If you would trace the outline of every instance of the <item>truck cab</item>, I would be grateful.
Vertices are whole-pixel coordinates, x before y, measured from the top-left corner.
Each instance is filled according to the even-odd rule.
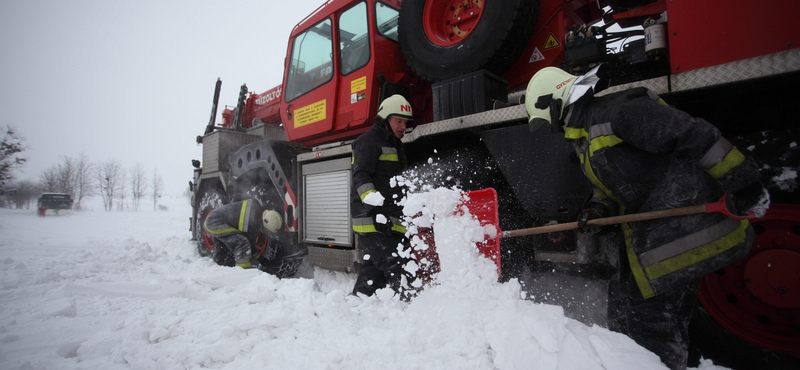
[[[398,42],[399,1],[357,1],[336,0],[325,4],[325,12],[315,12],[299,23],[292,31],[288,48],[283,83],[285,89],[281,103],[281,119],[290,141],[302,142],[306,147],[351,139],[366,131],[371,124],[380,101],[398,91],[408,98],[420,113],[425,111],[426,84],[413,75],[404,62]]]

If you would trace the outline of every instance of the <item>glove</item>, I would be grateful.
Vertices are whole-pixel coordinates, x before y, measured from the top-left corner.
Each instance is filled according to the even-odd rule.
[[[769,194],[760,182],[756,182],[748,186],[733,193],[729,202],[727,202],[730,212],[742,216],[746,216],[751,210],[757,219],[764,216],[769,206],[770,202]]]
[[[591,203],[579,213],[577,222],[579,231],[585,233],[597,234],[605,227],[601,225],[591,225],[587,224],[587,221],[593,219],[607,217],[611,216],[611,210],[602,204],[598,203]]]
[[[373,223],[377,231],[387,235],[391,233],[393,225],[393,223],[390,218],[380,213],[376,213],[378,214],[373,215]]]

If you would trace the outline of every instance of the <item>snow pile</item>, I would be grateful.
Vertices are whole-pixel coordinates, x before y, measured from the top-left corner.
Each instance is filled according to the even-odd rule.
[[[439,189],[407,198],[409,210],[416,207],[435,223],[437,247],[442,260],[440,277],[409,304],[401,302],[387,289],[367,299],[350,296],[356,275],[306,268],[299,278],[281,280],[258,271],[216,266],[209,258],[198,258],[186,227],[190,211],[185,199],[175,199],[165,211],[117,212],[85,211],[66,216],[38,218],[33,211],[0,209],[0,344],[0,368],[5,369],[323,369],[664,369],[656,357],[626,337],[596,326],[589,327],[564,316],[560,307],[522,300],[518,282],[497,284],[495,266],[466,247],[482,235],[468,215],[455,217],[449,208],[460,195],[456,190]]]
[[[441,270],[432,286],[428,286],[407,309],[423,327],[434,328],[443,335],[442,342],[447,343],[447,336],[451,337],[450,344],[471,348],[468,352],[477,357],[475,362],[466,362],[453,368],[548,369],[632,369],[637,367],[658,369],[663,367],[656,356],[637,346],[629,338],[598,327],[588,327],[564,316],[561,308],[557,306],[536,304],[521,299],[522,293],[521,287],[516,279],[504,284],[497,283],[497,269],[495,263],[478,255],[475,243],[484,239],[486,232],[464,206],[457,216],[453,211],[459,207],[464,194],[456,190],[437,188],[429,192],[410,196],[405,205],[404,212],[407,216],[418,215],[414,219],[417,226],[433,228]],[[622,344],[625,349],[621,350],[613,343]]]

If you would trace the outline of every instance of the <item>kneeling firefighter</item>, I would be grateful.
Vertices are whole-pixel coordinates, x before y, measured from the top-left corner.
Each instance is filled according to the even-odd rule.
[[[370,296],[378,289],[388,286],[400,295],[401,299],[408,300],[413,296],[414,290],[409,284],[415,277],[405,270],[409,245],[405,236],[406,228],[401,224],[402,208],[398,203],[403,197],[403,186],[392,186],[392,179],[406,169],[407,161],[402,139],[408,122],[414,120],[410,103],[402,95],[392,95],[384,100],[379,108],[372,127],[356,139],[352,145],[352,185],[350,201],[353,229],[364,252],[364,261],[353,290],[353,294],[361,293]]]
[[[212,211],[207,217],[204,223],[205,230],[212,235],[215,246],[212,257],[217,264],[225,266],[236,266],[244,268],[260,268],[263,259],[269,261],[274,257],[277,251],[277,243],[268,243],[266,249],[262,251],[254,251],[256,239],[266,231],[273,233],[277,232],[282,224],[282,218],[277,211],[263,207],[259,202],[253,199],[245,200],[224,205]]]
[[[647,88],[636,88],[601,96],[594,96],[607,85],[607,66],[601,65],[582,76],[575,76],[553,67],[544,68],[534,75],[528,84],[525,103],[532,132],[548,122],[554,132],[561,132],[574,146],[584,173],[595,188],[593,196],[578,217],[581,232],[601,232],[601,228],[585,224],[592,218],[667,209],[716,201],[728,192],[730,208],[741,215],[753,210],[759,218],[769,205],[769,196],[760,181],[756,165],[723,137],[718,129],[708,122],[671,107]],[[688,327],[702,276],[726,266],[746,256],[754,239],[754,233],[747,220],[730,218],[720,213],[708,213],[621,224],[624,243],[618,246],[618,275],[609,283],[608,328],[626,334],[644,347],[659,355],[662,362],[672,369],[686,369],[688,357]]]

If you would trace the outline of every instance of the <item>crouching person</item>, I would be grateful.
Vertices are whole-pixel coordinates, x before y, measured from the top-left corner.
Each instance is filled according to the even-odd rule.
[[[277,249],[273,242],[269,244],[263,255],[254,250],[254,244],[258,235],[267,232],[275,233],[280,228],[282,221],[280,214],[273,210],[264,208],[256,200],[249,199],[228,204],[212,211],[207,217],[204,224],[205,230],[211,234],[215,245],[212,258],[217,264],[225,266],[237,266],[243,268],[260,268],[262,258],[269,260],[274,256]]]

